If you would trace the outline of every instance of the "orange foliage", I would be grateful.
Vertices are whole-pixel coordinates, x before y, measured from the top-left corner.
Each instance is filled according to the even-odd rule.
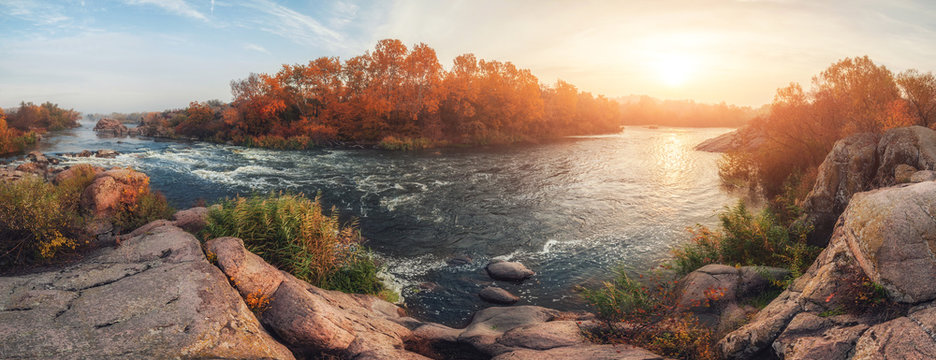
[[[794,83],[778,90],[768,115],[752,120],[753,133],[763,137],[764,143],[755,151],[729,155],[721,165],[722,173],[734,178],[725,180],[745,180],[753,182],[752,186],[761,189],[770,199],[782,192],[784,182],[793,174],[807,173],[819,165],[837,140],[856,133],[865,132],[877,133],[895,127],[911,125],[919,123],[912,110],[913,102],[902,99],[894,76],[886,67],[876,64],[865,56],[840,60],[813,78],[813,90],[806,93],[799,84]]]
[[[214,109],[208,121],[202,104],[192,103],[188,110],[188,120],[179,122],[175,129],[177,134],[216,140],[227,140],[255,146],[300,147],[343,141],[374,143],[389,137],[404,139],[427,139],[435,143],[472,143],[513,142],[561,136],[613,132],[620,128],[619,106],[606,98],[579,91],[570,84],[560,81],[552,88],[542,86],[529,70],[519,68],[509,62],[479,60],[471,53],[457,57],[450,72],[443,69],[434,50],[425,44],[417,44],[410,49],[398,39],[380,40],[373,50],[341,62],[336,57],[322,57],[303,64],[285,65],[275,74],[250,74],[247,78],[230,82],[234,99],[230,107]]]

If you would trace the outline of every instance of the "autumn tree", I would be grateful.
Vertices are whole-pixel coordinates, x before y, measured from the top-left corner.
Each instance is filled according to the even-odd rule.
[[[912,112],[916,118],[916,124],[929,127],[936,127],[936,77],[932,72],[922,73],[914,69],[910,69],[898,75],[897,79],[897,83],[901,90],[905,99],[909,102]]]
[[[909,103],[901,98],[894,76],[886,67],[876,64],[865,56],[844,59],[834,63],[814,78],[812,91],[806,93],[799,84],[793,83],[787,87],[779,89],[768,114],[763,120],[752,123],[753,133],[762,134],[765,143],[754,152],[728,154],[721,165],[721,174],[731,174],[755,181],[751,186],[762,190],[769,199],[781,193],[791,178],[800,179],[798,174],[813,173],[837,140],[859,132],[878,133],[889,128],[913,124]],[[736,180],[724,179],[729,183]]]

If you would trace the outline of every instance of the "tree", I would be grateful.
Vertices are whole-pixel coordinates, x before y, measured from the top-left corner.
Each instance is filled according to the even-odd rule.
[[[815,94],[814,104],[817,108],[816,115],[824,127],[839,129],[841,137],[860,132],[880,132],[886,116],[889,104],[900,97],[893,75],[886,67],[877,65],[866,56],[862,57],[846,58],[833,64],[813,79]]]
[[[897,83],[906,99],[910,102],[912,110],[917,118],[917,124],[924,126],[931,127],[936,126],[936,76],[931,72],[921,73],[915,69],[910,69],[898,75],[897,79]]]

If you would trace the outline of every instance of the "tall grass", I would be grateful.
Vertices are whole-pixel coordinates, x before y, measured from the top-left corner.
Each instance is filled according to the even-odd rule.
[[[236,197],[224,201],[209,212],[204,233],[205,238],[229,236],[241,238],[248,250],[301,279],[321,288],[357,293],[378,294],[384,289],[377,276],[378,266],[369,251],[360,244],[361,238],[355,222],[343,225],[339,221],[339,214],[333,207],[327,215],[323,210],[320,198],[309,199],[303,195],[271,194],[267,196]]]

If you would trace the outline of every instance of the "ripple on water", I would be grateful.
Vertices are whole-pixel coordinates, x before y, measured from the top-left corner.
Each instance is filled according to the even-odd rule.
[[[98,139],[87,129],[77,129],[69,138],[50,142],[46,153],[111,148],[125,153],[114,159],[65,158],[66,164],[90,162],[103,167],[128,166],[143,170],[153,177],[152,186],[183,208],[199,197],[211,200],[240,193],[288,190],[312,194],[320,191],[327,206],[336,205],[348,215],[342,219],[360,218],[361,231],[384,265],[383,276],[403,292],[410,309],[421,317],[455,326],[461,325],[474,311],[486,305],[476,297],[477,291],[492,283],[482,268],[492,259],[519,260],[538,273],[523,284],[496,284],[523,297],[521,304],[536,304],[571,310],[583,308],[574,286],[609,279],[610,269],[622,263],[637,272],[652,268],[674,246],[689,239],[685,228],[696,223],[715,225],[715,211],[735,200],[717,187],[716,154],[692,151],[693,145],[729,130],[725,129],[684,130],[628,128],[619,134],[586,137],[571,141],[539,145],[476,149],[447,149],[431,153],[393,153],[367,150],[274,151],[213,144],[158,143],[138,140],[117,144],[113,139]],[[455,255],[468,255],[476,260],[470,265],[451,267],[444,262]],[[428,281],[438,283],[437,291],[419,290],[418,284]]]

